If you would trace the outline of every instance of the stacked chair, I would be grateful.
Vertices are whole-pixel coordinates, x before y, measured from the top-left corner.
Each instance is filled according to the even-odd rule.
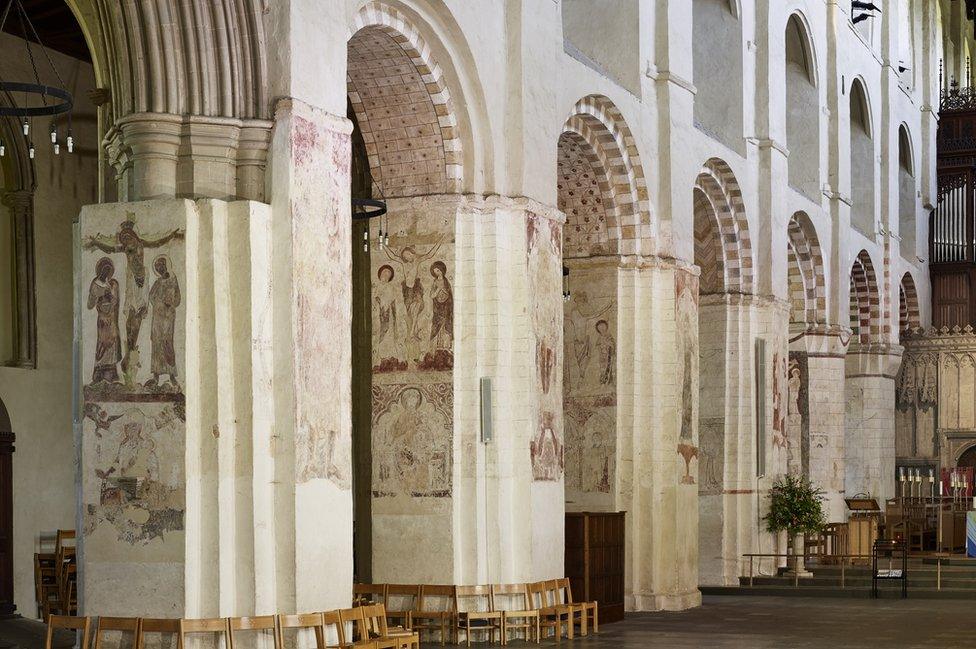
[[[39,616],[46,621],[51,614],[70,616],[77,614],[77,564],[75,552],[75,530],[58,530],[54,538],[54,546],[46,551],[42,542],[42,551],[34,554],[34,569],[36,602]]]
[[[594,602],[574,602],[568,578],[526,584],[502,584],[469,586],[386,584],[357,584],[354,588],[354,599],[357,604],[385,605],[385,618],[429,641],[439,641],[442,646],[448,642],[460,644],[463,640],[469,647],[473,639],[506,645],[513,631],[526,639],[539,643],[543,637],[554,637],[558,643],[564,636],[568,638],[599,631],[598,603]]]

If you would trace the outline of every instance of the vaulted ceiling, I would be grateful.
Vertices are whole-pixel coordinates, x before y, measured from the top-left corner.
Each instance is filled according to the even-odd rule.
[[[64,0],[21,0],[27,14],[36,30],[41,42],[52,49],[80,60],[91,62],[91,57],[83,34],[73,14]],[[23,36],[21,22],[14,6],[2,30],[17,36]],[[7,5],[12,0],[0,0],[0,16]],[[32,33],[27,35],[30,41],[37,42]]]

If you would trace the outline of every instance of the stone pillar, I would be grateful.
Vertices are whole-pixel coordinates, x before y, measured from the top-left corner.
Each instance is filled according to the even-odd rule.
[[[350,437],[350,283],[349,122],[296,102],[280,102],[275,133],[275,202],[273,206],[252,202],[165,200],[85,207],[81,219],[83,432],[81,470],[83,512],[81,548],[85,613],[94,615],[221,616],[329,609],[349,605],[352,580],[352,515]]]
[[[698,587],[698,517],[687,513],[698,510],[698,278],[696,270],[665,259],[645,258],[638,265],[629,265],[619,279],[618,307],[619,323],[618,480],[620,508],[626,510],[627,546],[625,585],[627,610],[678,610],[700,605],[701,597]]]
[[[790,470],[807,478],[825,492],[827,521],[832,522],[843,522],[846,516],[845,495],[845,359],[849,332],[838,327],[818,326],[791,338],[789,357],[789,437],[796,448]]]
[[[9,208],[13,225],[13,236],[15,307],[16,328],[13,351],[14,355],[9,364],[14,367],[31,368],[36,367],[36,324],[33,216],[33,192],[28,190],[19,190],[5,193],[2,198],[3,204]]]
[[[875,498],[881,503],[895,495],[895,442],[894,383],[901,360],[902,348],[896,345],[863,345],[852,343],[846,356],[846,387],[845,446],[846,450],[845,491],[847,497],[865,494]]]
[[[561,213],[523,198],[446,195],[389,200],[390,248],[384,252],[373,247],[374,308],[373,347],[373,531],[373,581],[476,583],[547,579],[563,573],[563,505]],[[492,380],[493,439],[482,442],[480,380],[484,377]],[[401,285],[422,287],[428,303],[406,303]],[[391,339],[393,310],[401,336]]]

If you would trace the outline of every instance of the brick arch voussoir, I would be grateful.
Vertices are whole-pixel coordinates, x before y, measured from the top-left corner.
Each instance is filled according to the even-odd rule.
[[[437,116],[445,157],[446,190],[451,193],[460,192],[463,185],[463,150],[454,103],[442,68],[434,59],[431,48],[417,27],[398,10],[381,2],[372,1],[365,4],[354,16],[347,37],[347,42],[364,28],[375,28],[389,35],[403,50],[420,75]],[[368,148],[370,144],[369,120],[361,100],[357,103],[359,96],[347,74],[347,85],[351,102]],[[375,151],[369,155],[371,168],[377,169],[379,161]]]

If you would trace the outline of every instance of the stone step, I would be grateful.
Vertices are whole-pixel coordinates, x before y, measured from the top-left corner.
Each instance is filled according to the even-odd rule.
[[[796,588],[789,586],[766,585],[753,587],[741,586],[700,586],[702,595],[754,596],[851,598],[869,598],[871,594],[871,587],[846,588],[814,586]],[[976,590],[968,589],[946,589],[938,590],[926,588],[908,588],[908,597],[915,599],[937,599],[976,600]],[[900,583],[896,588],[892,581],[879,587],[879,597],[883,599],[898,599],[901,594]]]

